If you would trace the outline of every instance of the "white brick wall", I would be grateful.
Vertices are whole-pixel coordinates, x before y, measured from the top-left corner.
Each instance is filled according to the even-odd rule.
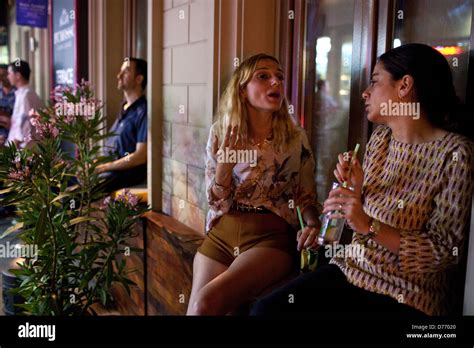
[[[165,0],[164,4],[163,59],[164,136],[163,157],[163,210],[175,218],[195,229],[204,233],[205,216],[207,207],[204,184],[204,154],[210,125],[212,121],[212,107],[209,96],[212,84],[209,73],[212,68],[213,45],[209,28],[209,23],[214,20],[212,10],[212,0]]]

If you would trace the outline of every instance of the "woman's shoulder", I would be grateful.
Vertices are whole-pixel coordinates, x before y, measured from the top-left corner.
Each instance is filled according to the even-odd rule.
[[[447,153],[451,153],[458,159],[465,161],[467,161],[472,164],[473,159],[474,143],[468,138],[464,136],[457,133],[452,132],[448,132],[443,138],[441,145]]]
[[[294,130],[292,143],[293,143],[292,147],[296,147],[301,148],[301,146],[305,147],[306,148],[310,148],[310,146],[307,131],[299,125],[295,125]]]
[[[389,127],[385,125],[377,125],[373,131],[370,138],[373,139],[390,139],[392,131],[391,131],[390,127]]]
[[[444,138],[445,138],[445,143],[451,145],[451,146],[462,147],[467,149],[471,149],[474,145],[473,141],[468,138],[465,136],[457,133],[451,132],[447,132],[447,133]]]
[[[388,126],[382,125],[378,125],[373,131],[367,144],[367,150],[369,150],[369,152],[372,148],[379,149],[383,144],[387,144],[390,142],[391,136],[392,133],[390,128]]]
[[[302,141],[308,141],[308,135],[307,130],[303,128],[299,125],[294,125],[293,136],[294,139],[296,139],[301,142]]]

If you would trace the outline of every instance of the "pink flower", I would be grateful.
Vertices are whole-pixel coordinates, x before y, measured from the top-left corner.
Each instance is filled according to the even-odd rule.
[[[59,134],[59,130],[56,126],[57,120],[56,115],[54,112],[45,117],[35,112],[30,114],[31,116],[29,120],[39,138],[43,139],[47,137],[57,137]]]
[[[21,165],[21,163],[19,167],[18,164],[17,162],[16,168],[11,170],[8,175],[9,180],[20,181],[24,181],[30,178],[31,176],[31,169],[27,166],[26,165],[22,171]]]
[[[49,132],[52,136],[56,138],[57,136],[58,138],[59,133],[59,129],[52,124],[50,124],[49,127]]]
[[[106,210],[110,204],[111,200],[111,199],[110,195],[109,197],[105,198],[101,204],[100,206],[100,210]]]
[[[30,131],[25,135],[24,140],[26,144],[27,142],[27,144],[31,142],[32,140],[32,138],[31,131]]]
[[[129,190],[124,189],[115,199],[116,202],[122,202],[126,204],[131,208],[135,208],[137,206],[138,202],[138,197],[130,192]]]

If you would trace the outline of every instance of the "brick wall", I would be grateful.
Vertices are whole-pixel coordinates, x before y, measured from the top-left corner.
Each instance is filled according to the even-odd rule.
[[[211,0],[168,0],[164,2],[163,73],[163,106],[164,110],[163,137],[163,211],[196,230],[204,234],[207,206],[204,183],[204,164],[205,147],[212,118],[212,74],[211,76],[213,48],[209,23],[213,20]]]

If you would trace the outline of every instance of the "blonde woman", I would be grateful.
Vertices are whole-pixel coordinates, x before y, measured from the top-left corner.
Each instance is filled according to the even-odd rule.
[[[207,223],[207,236],[194,258],[193,283],[188,309],[188,315],[224,315],[232,312],[242,304],[254,298],[266,288],[280,281],[290,274],[293,269],[296,251],[298,219],[295,210],[297,204],[301,208],[307,227],[298,233],[298,249],[316,245],[316,236],[320,225],[314,181],[314,161],[305,132],[294,125],[288,112],[288,104],[284,96],[284,74],[277,59],[260,53],[244,61],[234,73],[222,97],[216,122],[211,128],[207,147],[206,168],[206,183],[209,208]]]

